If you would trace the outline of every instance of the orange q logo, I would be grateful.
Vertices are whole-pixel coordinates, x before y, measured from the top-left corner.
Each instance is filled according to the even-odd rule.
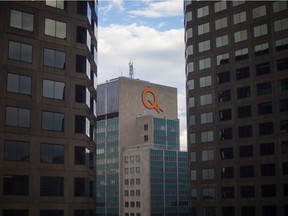
[[[159,107],[156,93],[150,88],[146,88],[142,93],[142,102],[145,107],[149,109],[153,109],[153,108],[159,113],[164,111]],[[153,97],[153,101],[152,101],[148,99],[147,101],[147,94],[152,96]]]

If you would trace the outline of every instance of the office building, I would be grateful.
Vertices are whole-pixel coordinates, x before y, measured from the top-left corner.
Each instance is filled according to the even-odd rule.
[[[187,152],[179,152],[179,124],[177,114],[177,89],[130,78],[120,77],[98,86],[97,93],[97,128],[96,155],[97,184],[96,191],[97,215],[109,216],[118,215],[129,216],[188,215],[188,173]]]
[[[212,216],[216,215],[229,216],[281,216],[288,215],[288,87],[288,16],[287,1],[184,1],[185,21],[186,62],[187,92],[188,146],[190,169],[190,186],[191,200],[189,204],[192,210],[191,215]]]
[[[95,149],[94,134],[96,121],[97,40],[95,36],[97,31],[97,1],[68,1],[60,0],[50,1],[0,1],[0,8],[0,119],[0,215],[7,216],[45,216],[49,215],[66,216],[95,215],[95,209]]]

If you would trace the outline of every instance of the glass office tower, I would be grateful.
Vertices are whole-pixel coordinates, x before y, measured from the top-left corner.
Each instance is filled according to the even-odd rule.
[[[94,133],[96,122],[97,41],[97,1],[66,1],[62,0],[52,1],[0,1],[0,8],[0,119],[0,215],[43,216],[49,215],[66,216],[94,215],[96,209],[95,200],[95,185],[96,181],[95,166],[95,140]]]
[[[280,216],[288,214],[288,158],[287,154],[288,138],[288,17],[287,1],[184,1],[185,25],[187,103],[188,137],[188,146],[190,170],[191,215],[253,216],[257,215],[268,216]]]

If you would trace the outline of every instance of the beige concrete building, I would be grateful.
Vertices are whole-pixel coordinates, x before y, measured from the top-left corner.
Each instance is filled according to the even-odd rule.
[[[185,205],[180,209],[179,205],[182,201],[187,203],[187,166],[187,156],[185,152],[179,152],[179,124],[177,114],[177,89],[144,81],[124,77],[116,78],[98,86],[97,127],[97,140],[96,144],[97,154],[97,206],[102,208],[97,208],[97,215],[133,215],[138,216],[178,214],[180,211],[185,212]],[[172,156],[167,161],[171,160],[173,167],[171,182],[165,182],[165,175],[170,171],[164,172],[172,164],[166,163],[165,156],[171,154]],[[154,169],[154,158],[159,159],[160,169]],[[170,188],[174,190],[173,198],[168,193]],[[159,187],[160,193],[155,194],[155,187]],[[183,159],[181,164],[177,162],[179,158]],[[105,179],[109,181],[104,186]],[[154,202],[160,196],[159,202]],[[184,170],[177,169],[181,166]],[[182,177],[181,184],[178,181]],[[160,154],[159,158],[154,155]],[[180,172],[184,175],[180,177]],[[162,200],[167,196],[167,200]],[[164,188],[169,185],[170,187]]]

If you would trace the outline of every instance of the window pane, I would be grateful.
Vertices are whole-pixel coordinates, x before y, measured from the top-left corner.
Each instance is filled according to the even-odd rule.
[[[56,21],[56,34],[55,36],[59,38],[64,39],[66,38],[66,23],[62,22]]]
[[[54,124],[53,126],[54,130],[59,131],[64,131],[64,114],[60,113],[54,113]]]
[[[19,108],[19,118],[18,122],[19,120],[18,125],[20,127],[30,127],[30,110],[28,109]]]
[[[26,94],[30,95],[31,93],[31,77],[25,76],[20,76],[19,91],[19,93]]]
[[[12,9],[11,11],[10,18],[10,26],[13,27],[21,29],[21,27],[22,13],[19,11],[17,11]]]
[[[42,112],[42,129],[48,130],[52,130],[53,126],[53,113],[49,112]]]
[[[54,82],[50,80],[43,80],[43,97],[53,98],[53,84]]]
[[[27,13],[23,13],[22,28],[25,30],[29,31],[33,31],[33,24],[34,16],[31,14]]]
[[[65,69],[65,53],[63,52],[55,51],[55,66],[56,68]]]
[[[64,94],[65,84],[60,82],[55,82],[54,87],[54,98],[57,99],[63,100],[64,98]]]
[[[27,62],[31,63],[32,61],[32,46],[27,44],[21,44],[21,61]]]
[[[9,92],[13,92],[18,93],[19,91],[19,75],[13,74],[8,73],[7,82],[7,91]]]
[[[14,107],[6,107],[6,125],[13,126],[18,126],[18,108]]]
[[[54,36],[56,35],[55,28],[56,30],[55,25],[56,25],[55,20],[50,19],[46,18],[45,19],[45,35]]]
[[[20,43],[12,41],[9,41],[9,58],[12,59],[16,60],[20,60]]]
[[[47,66],[54,67],[55,51],[50,49],[44,49],[44,65]]]

